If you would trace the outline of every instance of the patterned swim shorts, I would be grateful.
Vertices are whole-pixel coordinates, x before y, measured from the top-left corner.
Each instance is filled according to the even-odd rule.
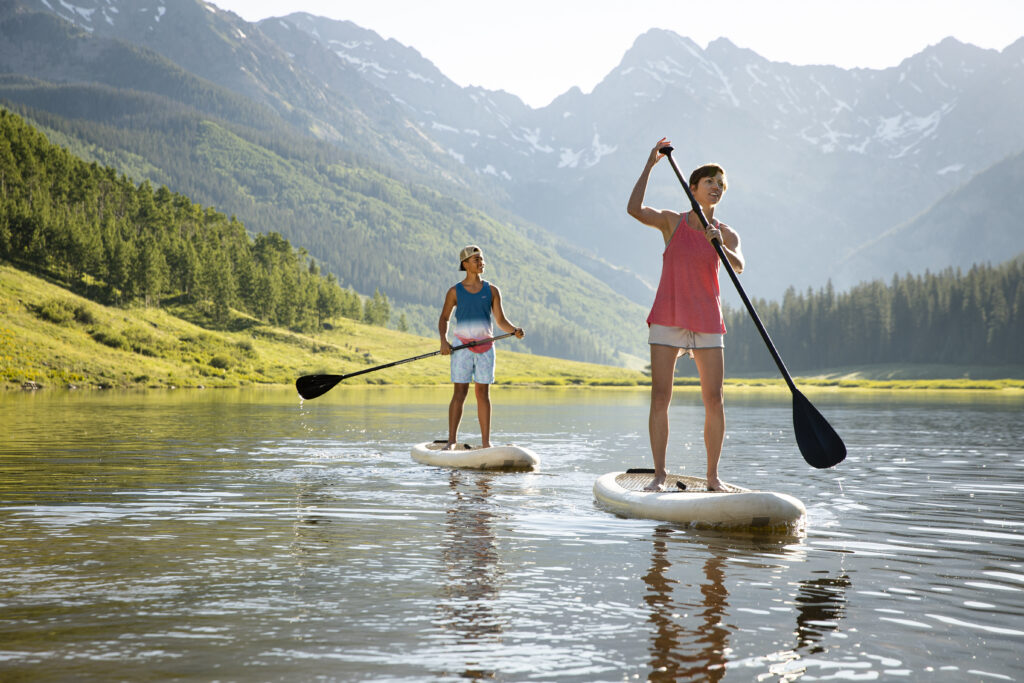
[[[495,370],[495,351],[493,347],[482,353],[476,353],[468,349],[462,349],[451,353],[451,382],[456,383],[467,383],[474,382],[480,384],[494,384]]]

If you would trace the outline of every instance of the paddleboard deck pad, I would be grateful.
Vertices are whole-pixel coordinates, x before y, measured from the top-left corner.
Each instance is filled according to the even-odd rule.
[[[681,475],[669,474],[663,491],[644,491],[645,487],[653,481],[654,470],[631,470],[626,472],[610,472],[598,478],[593,489],[596,501],[603,508],[624,517],[643,518],[709,528],[793,528],[802,523],[806,514],[805,506],[798,499],[783,493],[752,490],[724,483],[725,492],[708,491],[706,479]]]
[[[467,444],[457,444],[455,450],[446,450],[447,440],[419,443],[413,447],[411,453],[414,460],[424,464],[458,468],[514,470],[533,470],[539,467],[540,461],[537,455],[528,449],[513,445],[503,445],[484,448]]]

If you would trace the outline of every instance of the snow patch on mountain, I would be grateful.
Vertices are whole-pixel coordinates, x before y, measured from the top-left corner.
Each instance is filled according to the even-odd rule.
[[[740,107],[740,101],[737,97],[734,91],[730,80],[715,62],[708,62],[714,73],[721,82],[721,88],[719,91],[736,107]]]
[[[744,72],[753,80],[756,85],[766,88],[769,87],[769,83],[760,77],[758,72],[761,70],[757,65],[749,64],[744,67]]]
[[[377,62],[365,60],[344,51],[336,51],[335,54],[341,59],[357,68],[362,73],[368,73],[380,79],[386,79],[388,76],[396,73],[395,71],[388,69]]]
[[[95,8],[91,9],[76,6],[69,3],[64,0],[60,0],[60,4],[67,10],[79,15],[87,21],[91,21],[92,15],[95,11]]]
[[[540,142],[541,136],[540,128],[529,130],[530,129],[520,128],[521,134],[516,138],[527,142],[533,150],[539,151],[545,153],[550,153],[554,151],[553,148]]]
[[[919,146],[923,140],[934,137],[944,117],[956,108],[956,102],[944,104],[938,109],[924,116],[917,116],[904,113],[900,113],[893,116],[881,118],[876,128],[876,138],[885,143],[898,143],[900,148],[889,157],[896,159],[904,156]]]
[[[557,168],[577,168],[584,151],[579,151],[563,148],[560,153],[560,156]]]
[[[597,165],[603,157],[611,154],[617,151],[618,147],[613,145],[606,145],[601,142],[599,134],[596,131],[593,136],[590,150],[592,159],[588,164],[588,168]]]
[[[427,84],[434,84],[434,80],[415,72],[411,71],[407,71],[406,74],[407,77],[412,80],[417,80],[423,82]]]

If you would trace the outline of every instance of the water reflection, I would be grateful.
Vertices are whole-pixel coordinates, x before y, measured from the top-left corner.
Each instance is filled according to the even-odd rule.
[[[321,509],[328,509],[332,501],[323,491],[323,486],[307,482],[301,482],[295,485],[295,500],[296,512],[292,526],[293,536],[291,546],[291,550],[299,575],[305,575],[307,571],[316,569],[321,563],[320,555],[332,545],[330,525],[331,521],[330,517],[322,513]]]
[[[796,650],[812,654],[818,654],[824,652],[826,648],[820,644],[825,633],[837,631],[839,627],[839,621],[845,616],[846,600],[845,594],[852,584],[846,573],[834,578],[824,577],[800,582],[796,598],[797,616],[797,643]]]
[[[794,681],[806,675],[808,664],[825,662],[822,655],[837,646],[826,647],[822,642],[827,634],[840,631],[840,622],[846,617],[847,593],[852,584],[849,574],[818,570],[822,576],[800,581],[790,605],[795,613],[794,643],[768,654],[738,661],[733,650],[745,643],[731,644],[731,640],[754,629],[769,627],[770,619],[756,627],[758,609],[751,613],[747,591],[758,585],[771,585],[770,576],[806,559],[803,536],[730,537],[713,534],[680,534],[678,529],[665,525],[654,528],[650,566],[643,578],[647,590],[643,598],[649,609],[648,621],[653,627],[648,647],[649,681],[720,681],[730,667],[766,666],[775,680]],[[730,567],[740,580],[739,608],[730,609],[730,593],[725,581]],[[700,549],[699,568],[691,582],[672,578],[673,559],[677,560],[676,575],[695,569],[693,549]]]
[[[825,668],[829,666],[827,657],[821,656],[831,649],[820,643],[826,634],[840,631],[840,622],[845,616],[847,591],[851,586],[850,577],[845,573],[835,578],[823,577],[799,582],[794,604],[796,608],[796,647],[768,655],[764,660],[769,663],[769,671],[778,681],[789,682],[798,680],[807,674],[810,666]],[[874,673],[868,675],[874,680]],[[853,666],[847,661],[846,666]],[[863,662],[859,667],[864,668]]]
[[[493,525],[495,518],[490,500],[492,483],[491,475],[454,470],[449,473],[449,489],[453,497],[445,514],[445,532],[442,550],[443,585],[438,606],[440,613],[437,625],[455,640],[453,649],[465,653],[464,670],[455,674],[462,678],[475,681],[495,678],[497,672],[484,666],[485,660],[500,644],[507,620],[495,609],[503,576]]]
[[[659,526],[654,531],[651,568],[643,578],[649,589],[644,599],[651,609],[649,620],[654,627],[653,639],[650,646],[650,681],[674,681],[691,680],[718,681],[724,676],[725,670],[728,629],[724,624],[725,611],[728,606],[728,593],[724,584],[724,566],[727,559],[713,548],[709,548],[710,556],[703,563],[704,582],[700,586],[701,600],[690,604],[682,602],[677,606],[671,594],[677,581],[668,577],[667,572],[671,566],[667,551],[667,541],[671,533],[670,527]],[[694,628],[688,628],[682,625],[677,611],[692,609],[699,622]]]

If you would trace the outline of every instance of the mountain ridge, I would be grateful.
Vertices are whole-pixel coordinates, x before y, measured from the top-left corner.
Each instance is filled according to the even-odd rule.
[[[717,215],[740,231],[750,267],[742,278],[749,292],[776,299],[788,288],[821,287],[828,281],[841,288],[891,274],[882,258],[867,256],[880,236],[916,218],[1000,161],[1024,149],[1024,135],[1015,124],[1024,114],[1024,104],[1013,94],[1024,89],[1024,38],[997,52],[946,39],[884,70],[775,63],[722,38],[703,49],[690,39],[660,28],[640,34],[615,68],[588,94],[572,88],[536,110],[511,94],[455,85],[416,50],[346,22],[300,13],[250,23],[208,4],[179,0],[154,19],[159,3],[138,0],[136,7],[148,7],[149,22],[128,33],[108,8],[126,6],[122,0],[78,0],[79,12],[65,8],[64,15],[77,23],[90,6],[92,30],[152,49],[179,65],[195,37],[168,30],[178,7],[204,19],[192,22],[196,33],[226,34],[220,68],[197,75],[235,93],[248,92],[299,134],[341,147],[388,167],[395,177],[416,180],[493,214],[512,218],[522,230],[543,232],[582,269],[605,279],[641,307],[649,304],[659,264],[660,240],[624,215],[624,204],[654,140],[666,134],[673,139],[682,166],[717,160],[727,168],[731,188]],[[919,239],[930,241],[943,265],[964,265],[979,252],[952,246],[950,225],[923,225]],[[672,174],[656,169],[647,194],[648,204],[666,208],[686,205]],[[971,217],[1012,246],[1022,243],[1002,211]],[[1004,205],[1010,216],[1024,210],[1019,192],[982,201],[981,206]],[[51,12],[42,0],[3,0],[0,8],[16,6]]]

